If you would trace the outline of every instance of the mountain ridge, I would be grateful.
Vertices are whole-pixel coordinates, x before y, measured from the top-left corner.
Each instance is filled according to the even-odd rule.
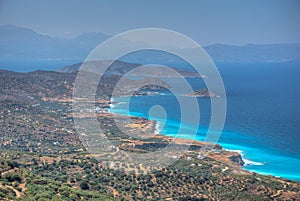
[[[9,25],[0,25],[0,65],[2,68],[8,69],[12,67],[24,68],[24,62],[29,63],[26,67],[31,65],[36,67],[33,69],[46,69],[50,66],[56,66],[58,68],[71,65],[83,61],[94,48],[110,37],[110,36],[100,33],[85,33],[73,38],[58,38],[38,33],[31,29]],[[300,43],[263,44],[228,45],[228,44],[217,43],[212,45],[204,46],[204,50],[210,55],[214,62],[300,62]],[[148,53],[142,56],[133,56],[131,61],[123,60],[132,63],[145,63],[154,59],[158,62],[165,62],[169,60],[169,57],[164,55],[157,57],[157,54]],[[45,64],[45,67],[37,66],[41,64]]]

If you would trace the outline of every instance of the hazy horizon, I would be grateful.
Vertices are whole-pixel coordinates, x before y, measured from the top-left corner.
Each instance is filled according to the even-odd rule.
[[[0,24],[0,27],[7,26],[12,26],[17,28],[26,29],[32,30],[34,32],[41,35],[46,36],[53,38],[62,39],[74,39],[80,36],[82,36],[86,34],[97,34],[109,37],[113,37],[113,35],[108,35],[101,32],[86,32],[80,33],[71,37],[54,36],[46,33],[40,33],[37,31],[29,27],[18,26],[13,24]],[[225,43],[217,42],[205,45],[203,46],[211,46],[220,44],[224,45],[233,46],[239,46],[256,45],[273,45],[290,44],[300,44],[300,40],[299,42],[288,42],[262,43],[253,43],[235,44]]]
[[[300,19],[300,2],[296,0],[283,1],[277,0],[257,1],[259,0],[249,2],[232,0],[224,2],[216,1],[189,1],[188,3],[181,1],[145,1],[141,2],[133,0],[125,1],[90,1],[83,3],[80,1],[47,1],[47,5],[46,3],[34,0],[30,0],[25,3],[15,0],[0,0],[0,25],[10,24],[31,29],[38,33],[53,37],[64,38],[72,38],[85,33],[95,32],[111,36],[129,30],[150,27],[170,29],[185,34],[204,46],[218,43],[234,45],[257,44],[300,43],[300,25],[298,19]]]

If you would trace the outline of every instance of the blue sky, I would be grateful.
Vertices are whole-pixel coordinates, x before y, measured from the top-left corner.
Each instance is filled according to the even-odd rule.
[[[171,29],[187,35],[203,45],[218,43],[236,44],[259,43],[285,43],[300,42],[300,0],[253,0],[249,1],[243,0],[161,0],[63,0],[0,0],[0,24],[11,24],[31,28],[38,32],[52,36],[63,37],[72,37],[87,32],[101,32],[110,35],[137,28],[154,27]]]

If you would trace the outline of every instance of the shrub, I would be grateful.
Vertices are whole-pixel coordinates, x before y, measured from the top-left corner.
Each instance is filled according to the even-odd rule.
[[[20,175],[16,173],[16,175],[15,173],[12,177],[13,181],[21,182],[22,180],[21,176]]]
[[[87,182],[86,181],[82,181],[84,182],[81,182],[80,187],[82,190],[88,190],[89,188],[89,186]]]

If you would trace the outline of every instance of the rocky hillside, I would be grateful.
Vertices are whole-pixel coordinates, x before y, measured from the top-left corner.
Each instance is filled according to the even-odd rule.
[[[117,163],[112,163],[95,159],[106,154],[94,154],[87,152],[74,128],[71,103],[69,99],[72,93],[72,86],[77,73],[63,73],[44,71],[38,71],[30,73],[18,73],[7,71],[0,71],[0,78],[0,183],[0,200],[135,200],[261,200],[300,200],[300,186],[299,182],[249,172],[242,169],[243,162],[239,153],[229,152],[216,145],[182,139],[176,139],[159,135],[149,138],[153,133],[153,121],[139,118],[131,118],[131,122],[126,125],[125,133],[115,128],[113,115],[105,110],[107,105],[99,110],[96,123],[103,127],[107,137],[115,142],[114,154],[133,153],[143,154],[159,150],[172,143],[174,149],[164,155],[158,155],[163,160],[177,157],[176,161],[169,166],[163,167],[158,166],[155,172],[149,171],[148,165],[143,163],[132,165],[127,160]],[[119,77],[111,76],[104,82],[108,92]],[[84,110],[75,115],[85,121],[90,119],[89,113]],[[189,148],[181,158],[173,151],[183,147]],[[144,135],[139,139],[127,136],[138,136],[133,134]],[[88,141],[93,145],[97,145],[98,141]],[[123,115],[116,118],[124,118]]]

